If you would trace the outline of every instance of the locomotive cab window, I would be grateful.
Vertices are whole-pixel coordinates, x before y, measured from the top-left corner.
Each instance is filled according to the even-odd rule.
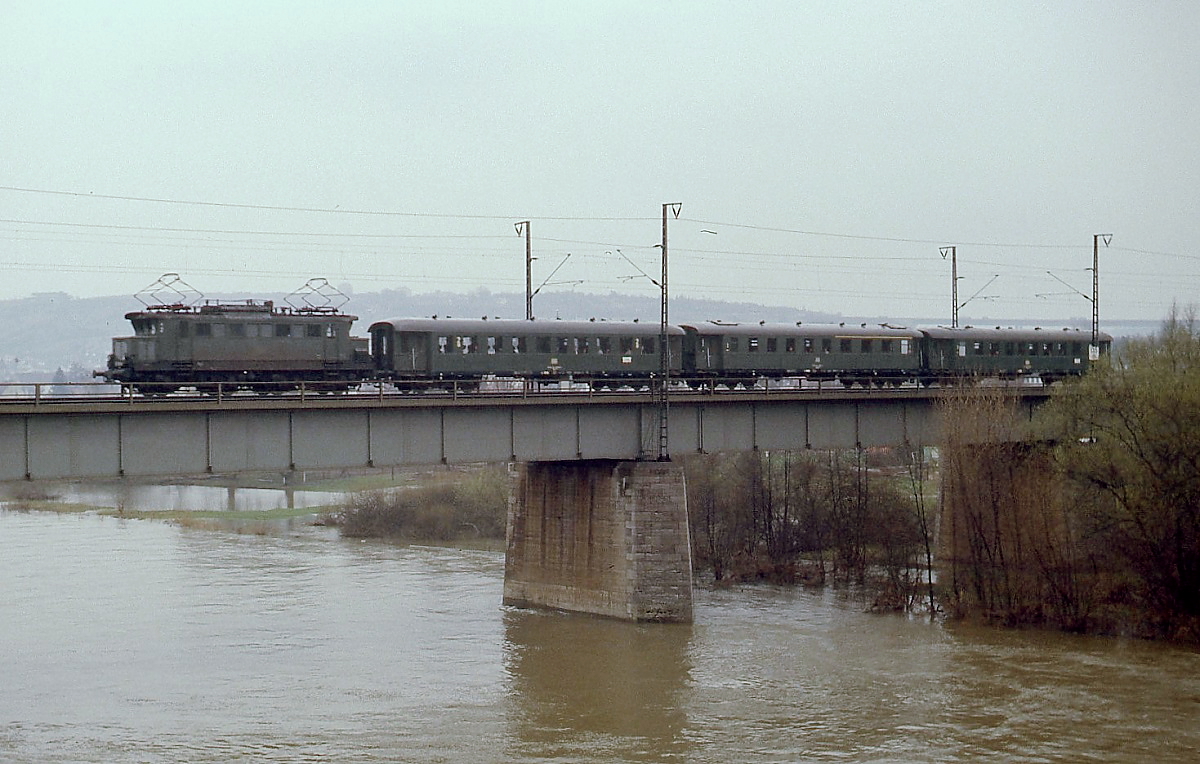
[[[163,332],[164,328],[163,321],[156,319],[133,319],[131,322],[133,326],[135,335],[144,336],[159,334]]]

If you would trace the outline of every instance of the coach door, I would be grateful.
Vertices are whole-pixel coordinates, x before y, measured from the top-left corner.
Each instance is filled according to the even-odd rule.
[[[429,371],[429,335],[418,332],[399,332],[394,335],[393,364],[392,368],[399,372],[406,372],[423,373]]]
[[[378,370],[388,370],[394,368],[394,330],[392,326],[385,324],[380,324],[370,328],[371,339],[373,367]]]

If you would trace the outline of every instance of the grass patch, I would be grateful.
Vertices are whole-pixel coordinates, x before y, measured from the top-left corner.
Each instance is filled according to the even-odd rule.
[[[497,539],[505,537],[509,480],[506,468],[491,467],[471,471],[435,473],[416,485],[385,490],[366,491],[355,494],[341,515],[330,516],[330,523],[338,525],[343,536],[358,538],[382,538],[427,541],[450,541],[464,539]]]

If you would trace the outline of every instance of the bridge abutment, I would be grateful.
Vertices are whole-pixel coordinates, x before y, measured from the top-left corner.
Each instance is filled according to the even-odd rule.
[[[596,461],[526,462],[519,464],[508,509],[504,596],[505,604],[576,611],[635,621],[691,622],[693,615],[691,553],[683,469],[672,462]]]

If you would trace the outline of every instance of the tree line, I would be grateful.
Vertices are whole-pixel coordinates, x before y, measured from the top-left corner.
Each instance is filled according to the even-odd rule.
[[[1194,314],[1171,314],[1156,337],[1129,341],[1111,361],[1061,389],[1031,423],[1002,401],[979,394],[950,402],[943,463],[944,515],[941,539],[945,602],[952,613],[1005,623],[1047,625],[1070,630],[1200,642],[1200,339]],[[987,435],[994,445],[980,445]]]
[[[980,381],[949,392],[942,400],[943,438],[936,448],[827,452],[769,452],[693,456],[686,463],[694,564],[715,582],[762,581],[860,586],[874,608],[917,610],[1002,624],[1200,642],[1200,334],[1194,313],[1172,313],[1157,336],[1125,342],[1118,353],[1080,379],[1059,385],[1050,402],[1032,416],[999,387]]]

